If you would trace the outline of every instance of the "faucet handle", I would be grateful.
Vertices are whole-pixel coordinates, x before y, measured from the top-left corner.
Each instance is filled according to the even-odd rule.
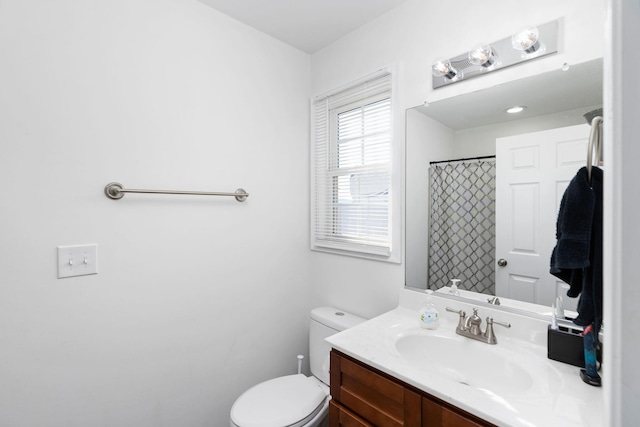
[[[457,328],[457,330],[466,330],[466,312],[462,310],[456,310],[449,307],[446,307],[446,311],[455,313],[459,314],[459,322]]]
[[[495,324],[508,328],[512,327],[510,323],[496,321],[492,318],[488,317],[487,319],[487,323],[494,324]]]
[[[459,310],[453,309],[449,307],[446,307],[446,311],[456,313],[460,315],[461,317],[462,315],[466,316],[466,314],[463,310]]]
[[[496,344],[497,340],[493,328],[494,323],[503,327],[510,328],[512,324],[496,321],[492,317],[487,317],[486,321],[487,325],[484,335],[487,340],[488,344]]]

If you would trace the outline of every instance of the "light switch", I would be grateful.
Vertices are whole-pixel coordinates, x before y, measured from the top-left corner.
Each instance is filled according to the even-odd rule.
[[[65,246],[58,246],[58,278],[63,278],[76,276],[97,274],[97,244],[91,244],[87,245]]]

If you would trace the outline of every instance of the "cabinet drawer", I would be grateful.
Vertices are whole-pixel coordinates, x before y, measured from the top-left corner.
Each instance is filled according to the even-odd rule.
[[[343,407],[347,408],[367,422],[376,426],[395,427],[419,427],[421,423],[421,395],[405,387],[385,374],[378,372],[332,350],[331,357],[331,396]]]
[[[371,424],[363,420],[359,417],[350,411],[336,403],[332,400],[329,404],[329,425],[337,427],[376,427]]]
[[[435,401],[428,397],[422,397],[422,411],[423,427],[488,427],[494,425],[465,412],[455,407],[449,407]]]

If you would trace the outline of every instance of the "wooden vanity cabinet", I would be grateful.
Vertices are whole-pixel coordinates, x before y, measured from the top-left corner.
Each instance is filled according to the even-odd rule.
[[[330,386],[332,398],[329,409],[329,427],[437,427],[441,426],[452,427],[461,427],[494,426],[477,417],[451,405],[348,356],[332,349],[330,363]]]

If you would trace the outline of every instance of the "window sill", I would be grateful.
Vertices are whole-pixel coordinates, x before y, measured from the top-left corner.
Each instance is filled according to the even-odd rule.
[[[337,255],[347,256],[356,258],[365,259],[390,263],[395,264],[401,264],[402,262],[400,255],[393,252],[389,254],[384,255],[380,254],[375,254],[335,248],[313,245],[311,248],[312,251],[325,253]]]

